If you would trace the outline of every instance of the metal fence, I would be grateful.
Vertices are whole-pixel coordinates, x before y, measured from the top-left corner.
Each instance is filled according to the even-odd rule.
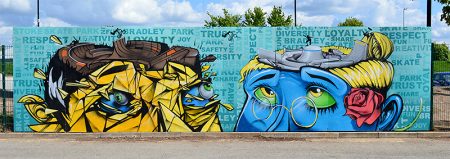
[[[433,77],[433,126],[434,130],[439,131],[450,131],[450,70],[449,72],[434,72]],[[445,61],[446,65],[440,64],[442,65],[436,65],[437,62],[435,60],[435,67],[442,67],[447,67],[447,69],[450,69],[450,62],[446,62]],[[445,71],[444,68],[439,69]],[[438,62],[443,63],[443,60]]]
[[[1,77],[0,75],[1,84],[0,109],[0,123],[1,123],[0,127],[1,131],[6,132],[14,131],[13,130],[13,104],[14,106],[13,99],[13,48],[12,46],[8,46],[2,45],[0,50],[1,62],[0,68],[1,70]]]
[[[433,128],[436,131],[450,131],[450,61],[433,61],[433,74],[432,78],[433,84]],[[446,44],[447,45],[450,49],[450,44]],[[448,54],[448,55],[450,59],[450,52]]]

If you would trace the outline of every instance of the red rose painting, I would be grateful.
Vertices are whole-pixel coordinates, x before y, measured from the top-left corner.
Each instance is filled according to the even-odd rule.
[[[351,118],[356,121],[358,127],[361,127],[363,123],[369,124],[373,124],[378,118],[381,114],[381,103],[383,102],[384,98],[382,94],[374,91],[368,88],[352,88],[348,95],[344,98],[344,102],[346,107],[346,114]]]

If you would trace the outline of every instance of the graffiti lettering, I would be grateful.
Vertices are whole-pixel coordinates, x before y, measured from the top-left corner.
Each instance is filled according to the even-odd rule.
[[[180,37],[178,40],[178,42],[186,42],[190,41],[191,38],[189,37]]]
[[[162,36],[160,37],[156,36],[158,37],[144,36],[139,36],[132,38],[135,40],[153,41],[154,41],[166,43],[172,43],[174,42],[174,38],[176,37],[172,36]]]
[[[315,36],[319,36],[321,35],[323,31],[319,30],[315,31],[276,31],[276,35],[282,37],[292,36],[295,37],[300,37],[305,35],[309,35],[314,37]]]
[[[420,65],[420,60],[418,59],[406,59],[402,60],[392,60],[392,63],[395,65],[400,65],[398,66],[407,65]]]
[[[341,37],[350,36],[362,36],[364,32],[364,30],[360,29],[356,30],[325,30],[325,36],[328,37],[332,37],[337,36]]]
[[[194,30],[192,29],[172,29],[171,32],[172,34],[177,35],[194,35]]]
[[[431,46],[421,46],[411,45],[413,46],[409,45],[399,45],[401,46],[396,46],[395,49],[395,51],[427,51],[431,50]]]
[[[221,36],[227,32],[228,31],[201,31],[202,35],[202,37],[211,37],[218,38],[223,37]]]
[[[202,47],[201,50],[203,52],[227,52],[227,49],[229,48],[225,47]]]
[[[129,35],[138,35],[155,34],[164,34],[165,29],[122,29]]]
[[[400,78],[401,81],[422,81],[422,75],[401,75]]]
[[[428,35],[427,34],[426,32],[391,32],[387,33],[387,35],[389,38],[396,39],[406,38],[411,39],[419,39],[424,38]]]

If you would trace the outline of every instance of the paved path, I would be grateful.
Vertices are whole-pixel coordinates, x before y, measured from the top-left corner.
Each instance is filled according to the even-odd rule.
[[[448,158],[450,155],[450,138],[431,139],[392,138],[370,139],[372,138],[360,139],[356,138],[348,139],[322,139],[286,140],[281,141],[267,140],[227,139],[219,139],[207,140],[203,139],[191,140],[147,140],[128,138],[130,139],[97,139],[93,140],[67,139],[45,139],[15,138],[4,138],[0,140],[0,158],[6,158],[10,159],[21,158],[35,158],[39,159],[64,158],[106,158],[110,159],[121,158],[129,158],[133,159],[144,158],[177,158],[186,159],[193,158],[197,159],[206,158],[266,158],[270,159],[279,158],[400,158]]]

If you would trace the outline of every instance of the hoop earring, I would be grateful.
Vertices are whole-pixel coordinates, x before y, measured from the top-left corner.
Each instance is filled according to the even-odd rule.
[[[289,110],[292,119],[297,126],[304,128],[310,128],[315,125],[316,121],[317,123],[318,115],[318,109],[314,102],[314,101],[307,97],[302,96],[297,98],[292,102],[291,106],[290,111]],[[304,126],[300,124],[295,120],[294,115],[292,111],[294,106],[294,104],[297,100],[301,99],[303,98],[310,101],[313,105],[315,110],[315,117],[313,122],[309,125]]]

